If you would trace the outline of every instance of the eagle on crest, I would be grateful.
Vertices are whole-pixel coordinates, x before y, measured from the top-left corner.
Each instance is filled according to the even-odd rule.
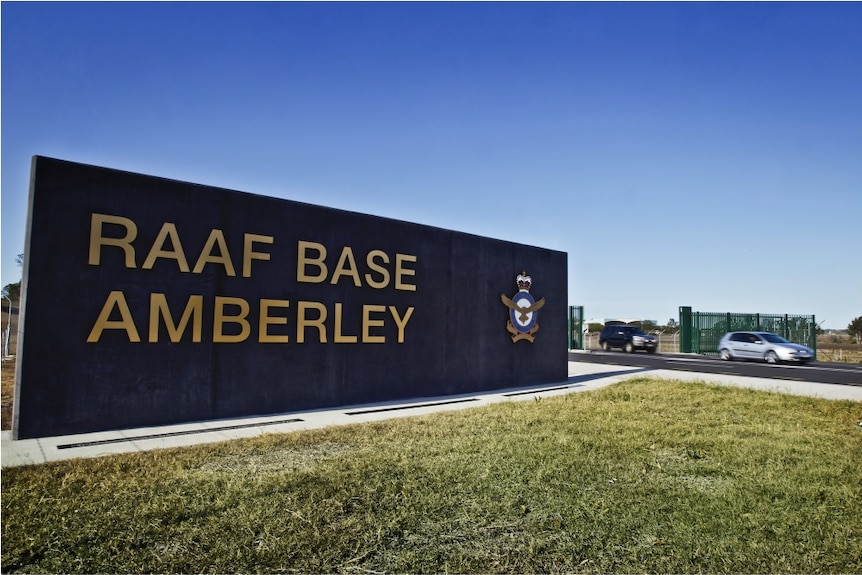
[[[518,306],[512,299],[508,298],[504,293],[500,295],[502,303],[512,310],[519,314],[518,319],[521,323],[526,323],[529,318],[529,314],[542,308],[545,304],[545,299],[543,298],[530,305],[523,307]]]

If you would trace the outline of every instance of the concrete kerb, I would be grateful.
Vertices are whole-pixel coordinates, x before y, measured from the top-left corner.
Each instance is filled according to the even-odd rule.
[[[666,370],[577,362],[568,362],[568,380],[559,383],[506,389],[477,394],[425,398],[273,415],[155,427],[32,439],[12,440],[10,431],[0,433],[0,462],[3,468],[79,458],[90,458],[113,454],[181,447],[257,436],[268,433],[282,433],[419,415],[477,407],[503,401],[515,401],[554,396],[597,389],[635,377],[649,377],[742,386],[764,390],[815,396],[830,399],[847,399],[862,401],[862,388],[858,387]]]

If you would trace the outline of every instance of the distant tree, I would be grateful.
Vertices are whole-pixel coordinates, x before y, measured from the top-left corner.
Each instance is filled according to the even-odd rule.
[[[11,299],[14,303],[18,303],[20,298],[20,293],[21,283],[20,280],[17,282],[8,284],[2,288],[2,295]],[[15,259],[16,263],[19,267],[23,265],[23,254],[18,254]]]
[[[678,322],[674,319],[670,318],[666,324],[667,325],[662,325],[656,326],[656,330],[664,334],[669,334],[676,333],[679,328]]]
[[[848,325],[848,332],[852,338],[855,338],[857,343],[862,342],[862,315],[852,320]]]
[[[588,326],[588,330],[591,332],[600,332],[603,328],[603,324],[599,323],[589,323]]]
[[[19,282],[8,284],[2,288],[2,295],[11,299],[14,303],[18,303],[20,296],[20,280]]]

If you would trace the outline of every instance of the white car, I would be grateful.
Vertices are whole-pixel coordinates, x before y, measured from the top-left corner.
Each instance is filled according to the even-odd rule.
[[[815,355],[814,351],[806,346],[790,342],[782,337],[772,333],[743,331],[726,333],[721,339],[718,345],[719,355],[722,360],[749,359],[766,361],[768,363],[775,364],[783,361],[805,363],[814,359]]]

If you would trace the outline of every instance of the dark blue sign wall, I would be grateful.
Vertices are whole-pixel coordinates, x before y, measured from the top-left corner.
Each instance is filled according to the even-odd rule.
[[[23,279],[23,316],[17,372],[13,436],[23,438],[287,412],[316,408],[470,392],[561,381],[567,378],[567,257],[565,253],[367,215],[46,158],[33,159],[30,210]]]

